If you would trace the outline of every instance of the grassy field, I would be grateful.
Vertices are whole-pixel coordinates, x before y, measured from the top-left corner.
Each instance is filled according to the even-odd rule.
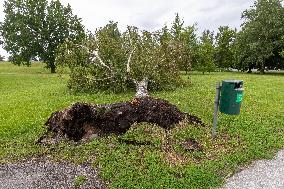
[[[15,66],[9,63],[0,63],[0,163],[4,163],[34,156],[48,156],[58,161],[70,161],[78,163],[90,163],[101,170],[101,178],[111,183],[109,188],[213,188],[222,185],[224,179],[255,159],[266,158],[271,158],[276,150],[284,147],[284,74],[269,74],[263,75],[235,73],[213,73],[202,75],[195,72],[189,76],[183,76],[185,80],[189,80],[192,84],[172,92],[161,92],[151,93],[155,97],[163,98],[175,104],[182,110],[198,116],[205,122],[208,126],[197,126],[181,123],[169,133],[169,138],[166,143],[165,132],[158,127],[145,124],[134,125],[131,130],[122,136],[111,136],[95,140],[84,144],[62,143],[56,145],[46,146],[35,145],[35,141],[46,131],[43,125],[52,112],[61,109],[75,102],[80,101],[95,103],[107,103],[130,100],[135,92],[124,94],[70,94],[66,86],[68,76],[51,74],[40,64],[34,64],[29,68]],[[218,136],[215,142],[211,140],[212,119],[216,82],[224,79],[244,79],[245,94],[240,116],[232,116],[219,114]],[[200,152],[187,152],[181,147],[181,143],[188,138],[195,139],[204,149]],[[141,141],[148,141],[152,145],[131,145],[120,142],[119,138],[129,138]]]

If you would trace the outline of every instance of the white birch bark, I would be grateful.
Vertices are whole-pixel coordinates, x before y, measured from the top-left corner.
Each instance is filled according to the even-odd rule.
[[[138,81],[135,82],[136,86],[136,93],[135,97],[138,98],[145,97],[149,96],[148,91],[148,80],[149,79],[145,78],[144,79],[138,82]]]

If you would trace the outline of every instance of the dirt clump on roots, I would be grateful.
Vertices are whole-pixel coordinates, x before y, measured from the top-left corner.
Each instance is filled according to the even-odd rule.
[[[54,112],[50,117],[45,124],[47,127],[49,133],[53,133],[53,137],[63,137],[76,142],[82,139],[90,139],[112,133],[119,134],[123,134],[128,131],[132,124],[136,123],[145,122],[156,124],[165,129],[170,129],[174,127],[174,125],[185,119],[187,119],[189,123],[204,125],[198,117],[182,112],[174,105],[165,100],[148,97],[144,97],[142,98],[134,98],[132,101],[101,105],[82,103],[78,102],[63,110]],[[40,142],[45,138],[43,137],[38,141]]]

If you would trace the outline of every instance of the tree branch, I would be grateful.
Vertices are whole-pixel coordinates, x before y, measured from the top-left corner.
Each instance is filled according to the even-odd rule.
[[[100,57],[98,51],[99,50],[93,50],[93,52],[90,52],[90,50],[87,46],[81,45],[77,46],[83,48],[84,48],[89,52],[87,53],[91,53],[89,54],[94,56],[90,58],[91,63],[92,63],[97,66],[101,66],[107,69],[111,72],[112,75],[114,75],[114,73],[115,73],[111,67],[104,63],[104,62]],[[98,60],[100,64],[101,65],[96,64],[95,61],[97,58]],[[99,47],[97,44],[97,48],[99,49]]]
[[[84,77],[93,81],[104,81],[109,80],[113,78],[113,76],[111,76],[99,79],[100,78],[95,78],[94,76],[92,77],[86,76]],[[113,82],[115,81],[111,81],[109,82]]]
[[[100,65],[101,65],[106,68],[112,73],[114,73],[114,72],[111,68],[111,67],[104,63],[102,59],[101,59],[97,50],[95,50],[90,54],[95,56],[90,60],[94,63],[96,58],[97,59],[98,59],[100,63]]]
[[[135,47],[130,53],[130,54],[128,58],[128,60],[126,65],[127,69],[126,67],[127,71],[127,73],[130,74],[131,68],[130,69],[130,64],[132,56],[133,52],[134,54],[135,49]]]

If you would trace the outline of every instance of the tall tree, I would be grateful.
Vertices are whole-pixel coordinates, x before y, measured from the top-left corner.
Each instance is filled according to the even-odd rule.
[[[227,68],[233,67],[234,61],[234,43],[236,36],[236,30],[231,29],[227,26],[222,26],[220,27],[219,28],[216,37],[216,42],[215,57],[215,61],[216,65],[220,68],[229,69]]]
[[[184,21],[180,18],[179,14],[176,14],[174,21],[172,24],[171,28],[171,32],[172,40],[171,45],[173,49],[174,54],[172,54],[173,57],[175,62],[178,66],[180,70],[188,72],[192,67],[192,63],[193,65],[196,61],[197,38],[196,35],[196,25],[189,26],[185,27],[184,25]]]
[[[215,67],[214,56],[215,52],[214,41],[214,33],[208,30],[205,30],[200,38],[199,46],[198,51],[198,63],[195,68],[196,70],[200,71],[204,74],[206,72],[210,72],[215,71],[216,65]]]
[[[4,45],[4,49],[12,55],[13,63],[29,65],[31,57],[38,57],[46,63],[46,67],[50,69],[53,74],[56,70],[55,62],[55,58],[57,47],[67,38],[71,41],[80,40],[84,34],[84,28],[81,23],[81,20],[75,15],[73,15],[70,5],[64,6],[61,4],[59,0],[52,1],[48,4],[48,0],[6,0],[4,3],[4,10],[5,16],[4,21],[0,26],[0,32],[3,38]]]
[[[249,56],[251,52],[252,54],[252,49],[250,49],[250,45],[247,42],[248,35],[247,35],[245,30],[242,30],[237,33],[235,43],[234,42],[235,50],[235,55],[234,68],[235,68],[242,71],[248,71],[248,73],[251,73],[253,68],[257,67],[256,66],[255,62],[256,64],[255,56]],[[250,53],[248,53],[249,51]]]
[[[176,41],[180,41],[181,35],[184,28],[184,23],[183,19],[181,19],[178,13],[176,13],[174,21],[172,24],[171,31],[171,33],[173,37]]]
[[[178,67],[180,71],[184,69],[184,60],[182,59],[184,52],[183,36],[182,34],[184,30],[184,22],[180,17],[178,13],[177,12],[173,23],[172,24],[170,31],[171,33],[171,40],[170,42],[172,50],[175,53],[171,53],[173,60]]]
[[[198,49],[197,36],[195,32],[196,32],[196,26],[194,25],[190,26],[185,27],[181,35],[181,43],[182,48],[180,49],[182,53],[181,54],[181,62],[180,64],[181,70],[185,70],[186,72],[186,73],[191,70],[195,63],[196,64],[197,63]]]
[[[255,68],[259,69],[261,73],[264,73],[265,69],[273,69],[283,67],[283,59],[281,57],[279,52],[283,49],[284,44],[281,38],[283,36],[284,26],[284,9],[282,3],[281,5],[282,0],[257,0],[251,8],[243,12],[242,17],[244,20],[242,30],[238,36],[237,40],[238,54],[240,54],[238,65],[244,69],[250,69]]]

